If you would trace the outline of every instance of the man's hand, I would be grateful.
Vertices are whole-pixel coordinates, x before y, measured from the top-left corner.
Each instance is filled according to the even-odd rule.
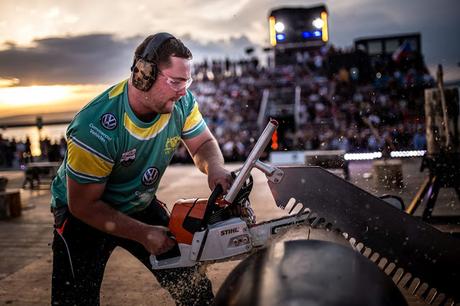
[[[226,193],[230,187],[231,183],[232,183],[233,179],[229,171],[224,168],[220,166],[213,166],[215,167],[210,167],[208,170],[208,184],[211,190],[215,190],[214,189],[219,183],[222,187],[224,193]]]
[[[134,219],[129,216],[114,209],[100,199],[105,189],[105,184],[79,184],[71,178],[67,176],[69,206],[70,212],[77,218],[91,226],[97,229],[115,236],[139,242],[152,254],[157,255],[161,254],[169,250],[175,245],[175,241],[167,236],[168,228],[160,226],[153,226]]]
[[[158,226],[150,226],[147,230],[144,238],[142,242],[141,242],[147,251],[154,255],[159,255],[164,253],[173,248],[175,244],[174,240],[168,237],[167,233],[168,229],[166,227]]]
[[[220,150],[217,142],[207,127],[204,132],[193,138],[183,140],[192,157],[196,166],[204,173],[208,175],[208,185],[212,191],[219,183],[223,188],[224,192],[227,192],[233,180],[229,172],[223,168],[224,164],[224,159]]]

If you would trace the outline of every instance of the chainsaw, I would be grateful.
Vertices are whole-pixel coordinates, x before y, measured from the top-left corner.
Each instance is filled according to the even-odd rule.
[[[222,196],[223,189],[219,184],[213,191],[208,199],[181,199],[174,204],[170,217],[169,228],[171,236],[177,243],[173,249],[163,254],[155,256],[151,254],[150,261],[153,269],[165,269],[194,266],[198,263],[203,263],[225,261],[232,259],[238,259],[255,251],[267,245],[270,240],[292,228],[304,224],[307,220],[308,213],[305,212],[259,223],[256,223],[256,217],[248,199],[252,188],[253,180],[250,174],[253,168],[257,168],[264,172],[269,180],[275,183],[282,179],[283,173],[276,168],[260,161],[260,157],[264,151],[278,125],[275,120],[271,120],[261,135],[242,167],[233,173],[234,180],[227,194]]]
[[[452,303],[460,301],[460,239],[440,231],[419,219],[396,208],[385,201],[363,190],[343,179],[319,167],[295,166],[275,166],[263,163],[259,159],[278,125],[276,121],[270,120],[242,167],[235,172],[235,178],[227,194],[222,197],[222,190],[219,186],[214,189],[209,199],[198,199],[180,200],[173,207],[170,218],[169,228],[177,243],[176,247],[163,255],[149,257],[153,269],[162,269],[193,266],[200,263],[223,261],[241,258],[267,245],[271,239],[290,229],[302,225],[317,230],[322,230],[336,234],[349,243],[353,248],[373,262],[399,286],[430,304]],[[277,206],[283,209],[289,208],[289,215],[281,218],[260,223],[255,222],[255,216],[247,197],[252,185],[251,171],[256,168],[265,174],[271,191]]]

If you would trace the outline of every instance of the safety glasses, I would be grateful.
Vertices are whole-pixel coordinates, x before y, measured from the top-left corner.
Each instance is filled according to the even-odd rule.
[[[166,83],[175,91],[179,91],[184,89],[188,89],[194,80],[191,78],[185,80],[181,79],[174,78],[170,77],[165,74],[160,70],[159,73],[160,74],[166,79]]]

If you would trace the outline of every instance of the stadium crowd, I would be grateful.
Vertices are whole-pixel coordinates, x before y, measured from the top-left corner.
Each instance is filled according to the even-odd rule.
[[[216,137],[227,161],[245,160],[262,128],[257,124],[263,93],[267,89],[272,94],[289,93],[278,98],[293,104],[295,87],[300,88],[300,104],[295,124],[292,116],[280,116],[279,150],[331,150],[340,149],[349,152],[366,152],[400,150],[423,150],[426,146],[423,106],[423,90],[434,85],[433,78],[429,75],[420,54],[411,54],[397,61],[389,57],[370,58],[367,77],[358,67],[343,67],[330,65],[336,57],[359,52],[354,50],[339,50],[329,46],[315,51],[298,53],[295,64],[273,67],[261,66],[256,58],[239,61],[204,61],[194,66],[194,81],[191,88],[196,97],[208,125]],[[0,136],[0,167],[11,167],[15,161],[21,164],[31,160],[30,141],[19,141],[5,139]],[[37,159],[55,161],[62,159],[66,148],[64,139],[53,143],[48,139],[41,139],[40,146],[42,155]],[[186,149],[180,146],[172,162],[190,162]]]
[[[291,93],[280,97],[293,103],[296,85],[300,88],[300,103],[298,121],[294,125],[292,117],[280,116],[280,125],[279,150],[343,150],[347,152],[367,152],[401,150],[422,150],[426,148],[423,90],[434,86],[434,80],[429,74],[420,55],[414,53],[396,61],[389,56],[370,59],[369,77],[360,77],[359,68],[331,67],[329,64],[332,57],[356,51],[345,51],[328,47],[315,51],[298,54],[296,64],[279,67],[259,67],[257,59],[236,62],[224,61],[214,61],[210,66],[205,62],[195,67],[195,81],[192,87],[200,106],[209,126],[216,136],[226,159],[232,161],[245,159],[260,132],[257,122],[263,91]],[[181,148],[176,156],[176,161],[184,161],[188,160],[185,148]]]

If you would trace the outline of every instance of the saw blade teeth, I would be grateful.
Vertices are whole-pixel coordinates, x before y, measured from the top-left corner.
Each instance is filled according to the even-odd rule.
[[[417,278],[414,278],[408,287],[408,289],[407,289],[410,294],[415,295],[415,294],[421,283],[420,279],[416,277]]]
[[[412,274],[407,272],[408,273],[403,273],[403,275],[400,280],[399,279],[398,285],[400,288],[407,289],[408,287],[407,285],[412,278]]]
[[[295,202],[297,202],[295,198],[291,197],[286,204],[282,205],[277,205],[283,209],[290,209],[288,210],[292,211],[297,203]],[[289,208],[290,207],[292,208]]]
[[[308,216],[308,215],[312,214],[311,213],[310,209],[306,208],[300,213],[299,214],[299,215],[304,214],[306,214],[307,218]]]
[[[398,269],[397,267],[395,274],[394,272],[393,279],[392,277],[394,283],[397,284],[398,284],[401,279],[402,278],[404,274],[404,270],[403,269],[399,267]]]
[[[356,244],[357,242],[355,238],[351,237],[348,239],[348,240],[353,249],[356,250]]]
[[[396,266],[393,262],[390,262],[384,271],[386,274],[390,276],[393,271],[395,270]]]
[[[430,289],[427,283],[421,283],[420,284],[414,293],[414,295],[418,296],[422,298],[427,302],[432,301],[432,297],[429,296],[430,290],[427,289]],[[421,282],[421,280],[419,281]]]
[[[437,290],[433,288],[429,288],[429,289],[426,293],[425,301],[430,304],[440,305],[439,297],[437,294]],[[438,300],[438,303],[434,302],[437,300]]]
[[[359,241],[356,245],[356,250],[360,253],[362,253],[362,251],[364,248],[364,244],[360,242]]]
[[[382,257],[381,257],[377,265],[378,265],[378,266],[385,274],[385,270],[387,266],[388,262],[389,263],[387,259],[388,258]]]
[[[368,248],[369,247],[364,247],[362,253],[362,255],[366,256],[365,257],[370,259],[370,257],[372,254],[372,249]]]
[[[290,215],[299,215],[310,212],[310,209],[305,206],[301,203],[295,203],[291,208],[288,213]]]
[[[318,216],[315,212],[311,212],[308,216],[307,221],[310,226],[312,226],[313,222],[315,222],[315,221],[318,217]]]
[[[380,255],[380,254],[376,252],[374,252],[369,258],[372,262],[377,263],[378,259],[379,261]]]
[[[289,214],[298,214],[310,209],[303,204],[303,203],[295,201],[297,200],[293,198],[290,198],[290,199],[286,205],[285,205],[284,209],[288,209],[289,210]],[[296,211],[295,213],[293,212]]]
[[[428,304],[441,305],[454,305],[454,300],[450,299],[446,299],[446,294],[439,294],[435,288],[431,288],[427,283],[423,282],[418,277],[414,277],[411,273],[406,271],[402,268],[397,266],[394,262],[389,262],[387,258],[381,257],[379,253],[373,252],[371,248],[367,247],[362,242],[357,242],[355,238],[350,238],[349,241],[353,248],[367,258],[376,264],[385,274],[389,276],[392,280],[401,290],[405,290],[408,294],[419,298]],[[348,234],[342,233],[345,238],[348,237]]]
[[[405,291],[409,295],[416,296],[428,304],[439,305],[454,305],[454,300],[450,299],[447,299],[446,295],[438,292],[435,288],[431,288],[429,284],[414,276],[409,272],[398,266],[398,260],[394,259],[390,260],[377,252],[366,246],[348,233],[343,231],[324,218],[320,216],[315,212],[301,203],[294,200],[291,210],[298,206],[302,207],[301,211],[307,211],[306,224],[313,228],[319,228],[327,230],[332,230],[346,239],[352,248],[376,264],[385,274],[389,276],[392,280],[400,289]]]
[[[443,303],[446,298],[446,295],[443,293],[439,293],[441,294],[437,294],[436,297],[433,302],[433,305],[441,305],[442,301]]]
[[[310,226],[313,228],[317,228],[318,224],[320,223],[320,219],[322,219],[316,214],[312,214],[314,215],[310,218],[308,219],[312,220],[310,222]]]
[[[299,205],[301,205],[301,207],[297,213],[297,214],[301,214],[305,212],[310,212],[310,209],[301,203],[299,201]]]

